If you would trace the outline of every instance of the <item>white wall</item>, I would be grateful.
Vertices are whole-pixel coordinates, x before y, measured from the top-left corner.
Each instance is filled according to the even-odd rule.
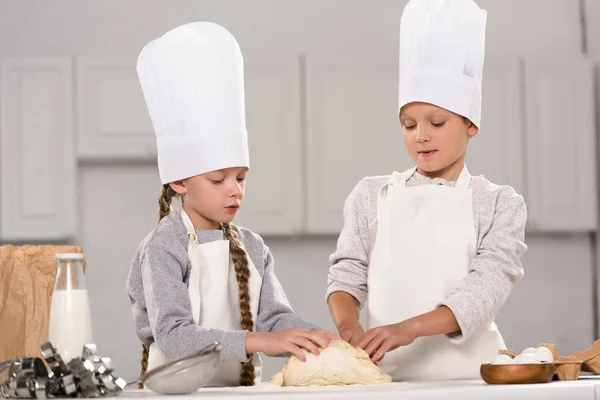
[[[397,52],[399,15],[406,1],[311,0],[300,2],[269,0],[246,2],[227,0],[214,1],[188,0],[173,2],[150,0],[115,1],[59,0],[48,2],[25,0],[1,0],[0,5],[0,57],[103,56],[125,56],[134,59],[143,44],[182,22],[205,19],[224,24],[235,34],[245,51],[284,53],[357,54],[375,54],[395,59]],[[86,250],[88,261],[88,281],[94,317],[94,336],[101,352],[113,358],[119,374],[129,379],[137,375],[140,345],[134,334],[129,303],[123,287],[133,254],[144,234],[156,224],[157,200],[160,186],[155,166],[132,163],[128,165],[85,165],[80,167],[79,208],[79,238]],[[590,240],[587,235],[539,235],[526,238],[530,247],[524,258],[526,274],[497,320],[509,346],[516,350],[540,342],[554,342],[567,353],[590,344],[593,339],[592,291],[591,272],[593,267]],[[487,53],[501,56],[508,53],[560,54],[566,57],[580,52],[581,36],[579,26],[578,2],[571,0],[481,0],[479,4],[489,10]],[[276,258],[276,270],[294,307],[301,316],[325,327],[332,327],[323,299],[326,285],[327,257],[335,247],[335,237],[318,238],[267,238]],[[548,286],[549,277],[565,286],[580,288],[578,297],[562,298],[561,287]],[[268,360],[264,373],[268,376],[278,369],[282,360]],[[550,309],[544,304],[551,298],[561,298],[560,306]],[[595,30],[596,43],[600,42],[600,32]]]

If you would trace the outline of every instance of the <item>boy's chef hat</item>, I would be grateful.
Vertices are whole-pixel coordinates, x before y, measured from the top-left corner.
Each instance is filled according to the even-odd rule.
[[[473,0],[410,0],[406,6],[402,15],[400,32],[399,79],[399,109],[410,102],[423,102],[430,103],[466,117],[479,127],[481,118],[481,93],[485,46],[485,36],[487,12],[479,8]]]
[[[138,56],[137,71],[156,136],[158,151],[158,165],[162,184],[229,167],[250,167],[245,114],[243,59],[239,45],[231,33],[221,26],[211,22],[194,22],[177,27],[147,44]]]

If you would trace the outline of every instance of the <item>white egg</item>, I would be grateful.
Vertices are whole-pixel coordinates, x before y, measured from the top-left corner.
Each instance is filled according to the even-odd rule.
[[[541,347],[536,348],[536,356],[540,361],[545,363],[552,362],[554,361],[554,357],[552,352],[547,348],[543,346],[539,346]]]
[[[523,353],[514,358],[514,363],[517,364],[540,364],[541,362],[537,356],[538,355],[526,353],[523,354]]]
[[[490,364],[495,365],[501,365],[514,364],[514,362],[513,358],[505,354],[502,354],[497,356],[492,360]]]
[[[520,353],[523,354],[531,354],[536,355],[537,353],[537,349],[532,347],[529,347],[525,349]]]

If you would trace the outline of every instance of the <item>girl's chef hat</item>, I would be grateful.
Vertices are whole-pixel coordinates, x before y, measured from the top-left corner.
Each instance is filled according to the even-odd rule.
[[[177,27],[147,44],[138,56],[137,71],[156,136],[160,177],[163,184],[228,167],[249,167],[249,157],[245,113],[243,60],[239,45],[231,33],[221,26],[210,22],[194,22]]]
[[[476,126],[480,127],[481,113],[481,93],[485,46],[486,11],[479,8],[473,0],[410,0],[404,10],[401,21],[399,67],[399,109],[410,102],[424,102],[433,104],[463,116],[471,120]]]

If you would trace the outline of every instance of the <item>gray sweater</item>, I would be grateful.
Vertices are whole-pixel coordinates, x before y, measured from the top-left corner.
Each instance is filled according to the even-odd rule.
[[[460,328],[459,334],[447,335],[457,343],[465,341],[481,328],[491,323],[508,297],[514,284],[521,280],[524,274],[520,258],[527,248],[523,241],[527,215],[524,199],[510,187],[494,185],[482,176],[473,176],[469,186],[473,191],[474,227],[477,239],[477,252],[469,267],[469,273],[442,304],[450,308],[453,312]],[[368,294],[367,279],[370,256],[375,242],[377,227],[377,195],[390,176],[364,177],[353,189],[344,204],[344,225],[338,240],[336,251],[330,257],[331,266],[329,271],[327,297],[334,292],[341,291],[349,293],[364,307]],[[430,184],[441,184],[454,187],[457,182],[449,182],[439,178],[431,179],[415,172],[407,181],[407,187]]]
[[[241,330],[225,330],[205,328],[194,325],[192,316],[187,284],[189,278],[191,263],[187,253],[188,241],[185,228],[179,214],[173,214],[164,218],[157,227],[146,236],[137,250],[127,278],[126,288],[130,298],[137,335],[143,343],[149,345],[155,341],[165,357],[170,359],[186,355],[199,350],[217,339],[222,345],[221,360],[225,362],[230,361],[247,361],[245,342],[248,331]],[[288,301],[283,289],[275,275],[273,256],[261,237],[247,229],[239,228],[241,239],[250,257],[262,278],[262,285],[256,322],[256,331],[271,332],[294,328],[312,329],[314,326],[299,319],[295,314]],[[218,230],[196,230],[200,244],[223,239],[223,233]]]

